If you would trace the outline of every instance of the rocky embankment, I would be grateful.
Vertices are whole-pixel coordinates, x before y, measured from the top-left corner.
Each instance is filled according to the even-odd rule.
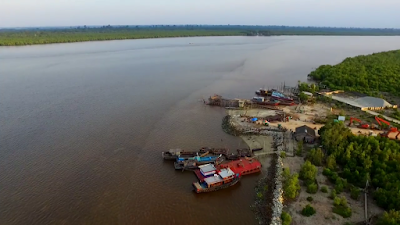
[[[266,225],[282,225],[280,217],[282,212],[283,206],[283,200],[282,173],[282,160],[279,152],[283,150],[283,133],[277,131],[273,136],[274,144],[278,153],[273,154],[271,164],[268,170],[267,175],[260,179],[255,189],[257,194],[256,200],[253,206],[254,207],[259,224]]]

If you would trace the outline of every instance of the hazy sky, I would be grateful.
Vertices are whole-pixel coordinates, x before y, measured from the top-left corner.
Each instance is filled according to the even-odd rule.
[[[400,28],[400,0],[263,0],[0,0],[0,27],[43,26],[103,25],[123,25],[174,24],[230,24],[253,25],[282,25],[305,26],[371,27],[389,27]]]

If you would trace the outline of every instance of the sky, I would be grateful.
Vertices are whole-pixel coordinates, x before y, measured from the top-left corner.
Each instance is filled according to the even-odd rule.
[[[115,25],[138,25],[167,24],[198,24],[223,25],[227,24],[248,25],[271,25],[304,26],[356,27],[393,28],[400,28],[400,0],[0,0],[0,27],[26,27],[49,26]]]

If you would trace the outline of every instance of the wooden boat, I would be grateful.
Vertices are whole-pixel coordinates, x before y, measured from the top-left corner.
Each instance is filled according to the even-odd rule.
[[[222,169],[220,170],[212,176],[206,177],[203,181],[195,182],[193,184],[194,190],[196,193],[200,193],[207,192],[215,191],[227,188],[236,184],[240,181],[240,174],[236,174],[229,168],[225,168],[227,169]]]
[[[220,149],[213,149],[211,152],[216,155],[222,155],[226,156],[228,154],[229,150],[229,149],[222,148]]]
[[[260,151],[264,149],[262,148],[254,148],[256,149],[252,149],[252,152],[256,151]]]
[[[281,100],[280,105],[283,105],[292,106],[296,104],[294,101],[282,101]]]
[[[231,160],[236,160],[240,158],[240,156],[236,153],[237,154],[233,153],[229,153],[231,154],[226,155],[226,159]]]
[[[272,92],[272,90],[260,89],[256,91],[255,94],[259,96],[271,96]]]
[[[197,152],[182,151],[181,149],[172,149],[166,152],[162,152],[162,155],[163,159],[168,160],[176,160],[178,157],[183,158],[188,158],[192,157],[197,156]]]
[[[252,151],[249,149],[237,149],[238,155],[240,157],[252,157],[253,155]]]
[[[256,104],[261,105],[278,106],[279,104],[279,102],[271,101],[266,101],[262,102],[252,101]]]
[[[174,162],[174,168],[177,170],[193,170],[198,169],[198,163],[197,165],[196,161],[192,160],[188,160],[184,161]]]
[[[177,158],[177,162],[188,160],[193,160],[198,164],[203,165],[201,164],[206,164],[215,162],[220,156],[208,156],[204,157],[196,156],[195,157],[185,158],[179,157]]]

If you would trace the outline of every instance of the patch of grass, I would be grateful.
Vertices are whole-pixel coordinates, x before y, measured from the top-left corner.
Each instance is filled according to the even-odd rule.
[[[307,204],[302,210],[302,212],[301,212],[303,216],[309,217],[315,214],[316,212],[315,210],[311,205]]]
[[[326,193],[328,193],[328,190],[326,186],[322,186],[324,187],[321,187],[320,191],[321,189],[321,192]]]
[[[312,202],[313,201],[313,197],[309,196],[308,198],[307,196],[307,201]]]
[[[286,158],[286,152],[281,152],[280,156],[282,157],[280,158]]]

